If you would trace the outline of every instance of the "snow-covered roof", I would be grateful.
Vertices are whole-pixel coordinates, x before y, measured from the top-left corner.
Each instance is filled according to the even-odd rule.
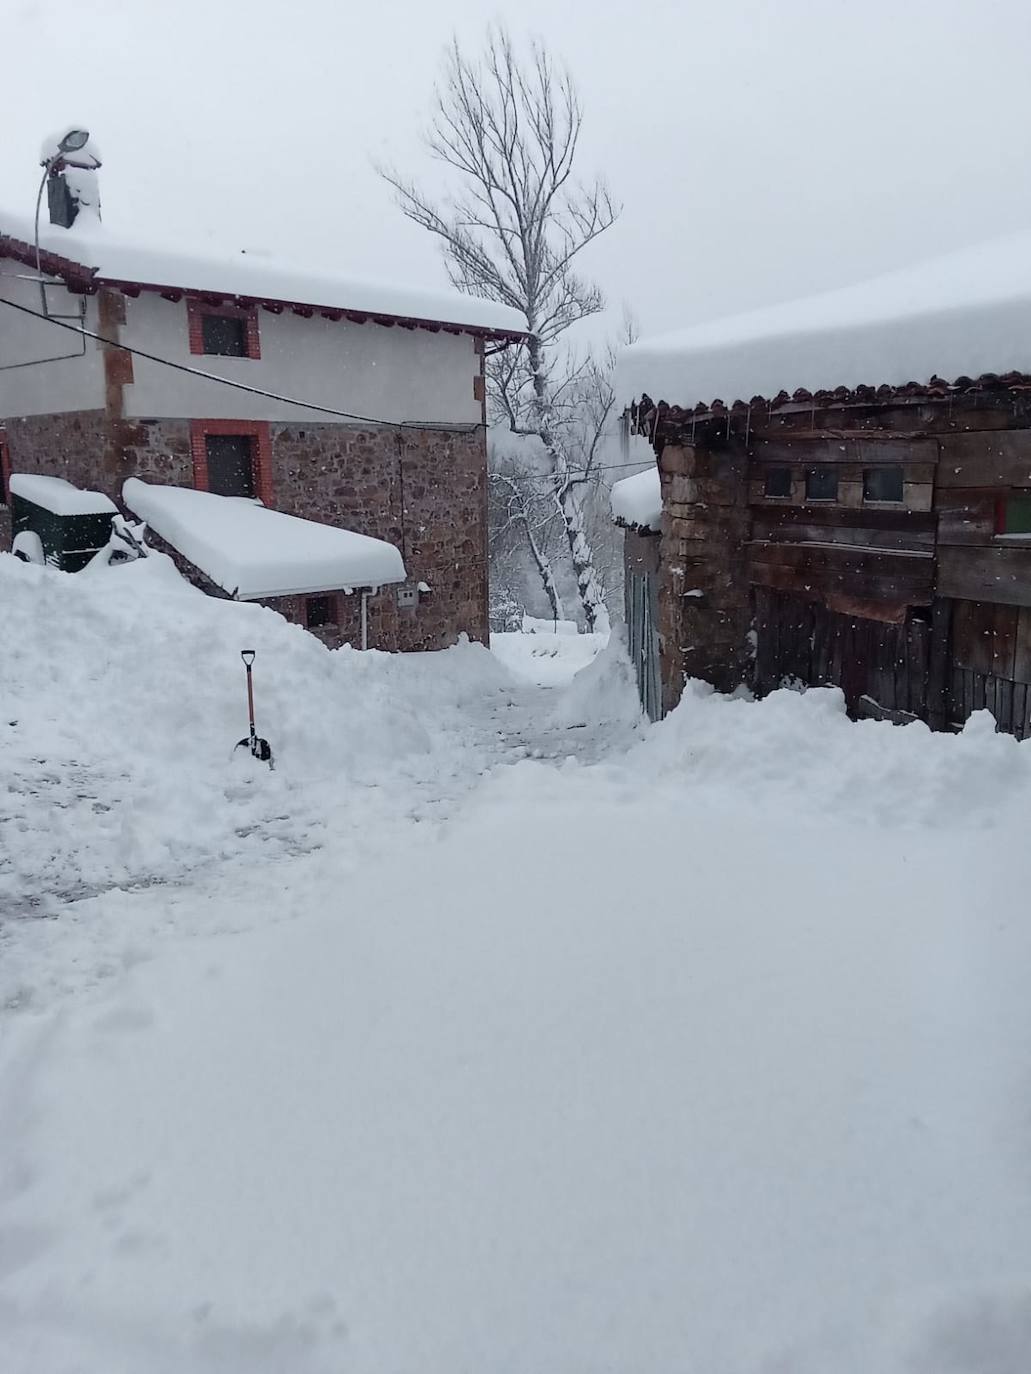
[[[611,489],[610,501],[613,518],[621,525],[655,531],[660,530],[662,502],[658,469],[653,466],[646,470],[616,482]]]
[[[48,224],[41,225],[40,250],[92,274],[97,284],[130,284],[149,288],[199,292],[430,324],[442,324],[513,336],[525,333],[526,321],[517,311],[498,303],[455,292],[436,292],[407,286],[304,271],[261,254],[242,252],[196,257],[177,250],[120,240],[92,216],[82,217],[70,230]],[[0,212],[0,257],[6,248],[23,258],[34,253],[34,230],[32,221]]]
[[[644,395],[684,407],[776,397],[780,392],[833,390],[842,387],[923,385],[936,378],[952,381],[990,374],[1031,373],[1031,233],[1022,233],[953,253],[852,286],[639,341],[622,352],[617,371],[617,396],[626,404]]]
[[[9,480],[9,489],[11,493],[52,513],[61,516],[69,516],[117,513],[117,506],[105,495],[96,491],[81,490],[62,478],[30,474],[12,473]]]
[[[242,600],[308,594],[344,588],[374,586],[405,581],[406,573],[399,550],[387,542],[347,530],[270,510],[247,498],[226,497],[188,488],[154,485],[132,477],[123,484],[123,498],[127,506],[155,532],[222,589]]]

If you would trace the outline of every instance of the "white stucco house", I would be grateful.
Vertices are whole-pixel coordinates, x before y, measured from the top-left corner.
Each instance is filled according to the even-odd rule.
[[[370,607],[371,644],[408,649],[446,645],[463,632],[482,640],[487,633],[485,349],[519,345],[524,321],[505,306],[461,295],[314,275],[243,253],[218,259],[164,252],[118,239],[87,205],[75,214],[76,183],[71,184],[50,200],[72,224],[43,223],[37,245],[33,223],[0,213],[0,505],[6,502],[11,472],[60,476],[118,499],[128,477],[260,500],[269,507],[388,541],[402,552],[408,582],[381,594]],[[352,638],[357,616],[353,598],[340,591],[277,606],[334,643]],[[51,179],[64,175],[58,160]]]

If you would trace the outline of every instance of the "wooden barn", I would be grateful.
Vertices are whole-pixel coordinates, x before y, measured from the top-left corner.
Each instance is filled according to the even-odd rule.
[[[620,385],[633,402],[633,424],[655,447],[661,499],[654,591],[657,632],[650,640],[630,620],[640,682],[648,680],[648,655],[657,653],[663,710],[676,704],[686,677],[704,678],[724,691],[745,683],[761,694],[785,684],[840,686],[851,714],[926,721],[935,729],[958,728],[976,709],[990,710],[1002,731],[1031,736],[1031,235],[983,247],[856,287],[636,345],[624,356]],[[648,527],[623,515],[630,553],[640,569],[641,536]]]

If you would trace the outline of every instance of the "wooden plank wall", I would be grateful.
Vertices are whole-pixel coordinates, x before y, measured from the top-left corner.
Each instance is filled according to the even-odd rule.
[[[935,520],[932,508],[938,449],[937,439],[908,436],[856,436],[815,431],[786,438],[757,437],[750,451],[748,499],[753,518],[748,572],[753,585],[822,599],[833,609],[858,613],[893,624],[904,620],[908,606],[928,606],[933,597]],[[889,466],[902,467],[903,497],[902,502],[865,502],[862,495],[865,469]],[[836,501],[808,500],[805,474],[812,468],[834,468],[839,479]],[[765,494],[766,477],[771,468],[788,468],[791,476],[791,496],[774,498]]]
[[[973,711],[987,709],[993,713],[1000,728],[1023,738],[1031,736],[1031,608],[1001,605],[996,603],[958,600],[954,603],[948,709],[949,723],[962,724]]]
[[[809,429],[798,419],[752,434],[747,472],[751,535],[746,554],[758,630],[756,686],[761,693],[788,679],[841,686],[853,712],[866,697],[896,716],[918,715],[939,728],[961,725],[974,709],[991,709],[1001,729],[1031,738],[1031,544],[996,537],[997,503],[1009,493],[1031,493],[1031,414],[1022,396],[1007,406],[986,394],[968,407],[927,415],[883,410],[860,421],[883,430],[819,428],[830,412],[813,414]],[[895,465],[902,467],[902,502],[865,502],[864,470]],[[836,501],[807,500],[806,471],[827,466],[838,472]],[[766,477],[771,467],[790,470],[789,496],[766,496]],[[902,428],[930,421],[928,429]]]
[[[1031,541],[1025,547],[995,540],[995,503],[1008,492],[1031,492],[1031,430],[974,431],[942,436],[935,505],[938,521],[937,595],[979,602],[1031,607]]]
[[[833,685],[842,687],[849,711],[856,715],[864,698],[879,704],[886,712],[906,716],[926,717],[928,710],[928,674],[931,640],[930,618],[912,618],[907,623],[893,624],[835,612],[820,602],[807,597],[756,588],[757,655],[756,660],[756,690],[761,694],[794,681],[811,686]]]

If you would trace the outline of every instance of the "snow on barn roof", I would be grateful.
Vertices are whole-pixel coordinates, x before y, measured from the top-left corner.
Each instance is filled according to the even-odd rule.
[[[83,216],[71,230],[48,224],[41,225],[40,238],[44,270],[76,279],[82,284],[142,287],[153,290],[172,290],[319,309],[338,310],[344,315],[462,329],[514,337],[525,334],[526,320],[515,310],[495,302],[455,292],[440,292],[299,270],[264,255],[240,253],[196,257],[171,249],[119,240],[94,219]],[[34,265],[34,229],[31,221],[0,212],[0,256],[9,255]]]
[[[646,396],[686,408],[762,398],[770,400],[803,388],[810,393],[865,386],[900,386],[1011,373],[1031,373],[1031,233],[1022,233],[953,253],[858,284],[639,341],[622,352],[617,371],[617,395],[627,403]]]
[[[93,491],[81,490],[62,478],[33,474],[11,473],[9,481],[9,491],[20,498],[58,516],[72,516],[117,513],[117,507],[105,494]]]
[[[658,531],[660,527],[662,508],[659,471],[653,466],[644,471],[616,482],[611,489],[610,500],[612,516],[617,523],[627,527]]]
[[[124,503],[157,534],[221,588],[241,600],[309,594],[343,588],[375,586],[405,581],[406,573],[399,550],[387,542],[347,530],[270,510],[247,498],[228,497],[188,488],[156,485],[132,477],[124,482],[122,491]]]

